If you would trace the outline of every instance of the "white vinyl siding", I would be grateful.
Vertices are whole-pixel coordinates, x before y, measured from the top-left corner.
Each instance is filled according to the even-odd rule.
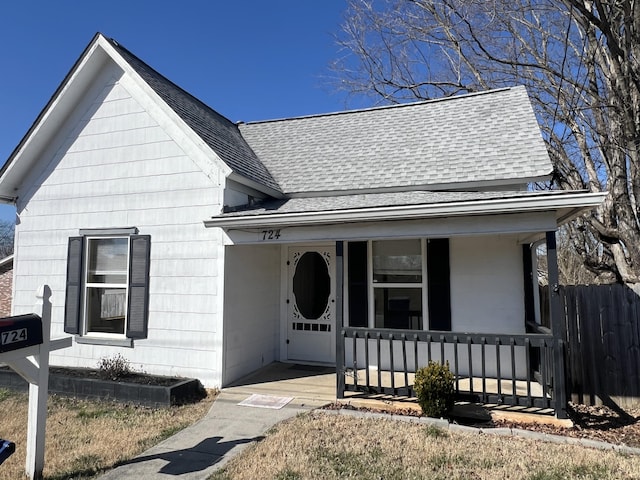
[[[15,287],[13,313],[32,312],[35,290],[44,282],[52,287],[53,337],[63,336],[68,240],[83,229],[136,226],[141,234],[151,236],[148,334],[146,339],[135,342],[134,348],[78,344],[52,353],[51,364],[94,367],[101,357],[122,353],[133,364],[150,373],[200,378],[206,387],[221,386],[221,281],[223,256],[222,237],[218,229],[205,229],[201,221],[220,212],[225,174],[214,169],[204,173],[194,158],[203,162],[200,147],[171,136],[167,118],[159,115],[157,108],[148,108],[148,99],[132,95],[121,73],[114,67],[103,71],[84,101],[80,101],[68,124],[61,125],[58,136],[40,156],[40,162],[22,185],[17,206],[20,223],[16,226]]]

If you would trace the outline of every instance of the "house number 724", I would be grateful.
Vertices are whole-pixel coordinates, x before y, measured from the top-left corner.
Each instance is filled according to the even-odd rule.
[[[260,233],[262,233],[262,241],[270,240],[279,239],[281,234],[281,229],[276,229],[278,230],[264,230]]]

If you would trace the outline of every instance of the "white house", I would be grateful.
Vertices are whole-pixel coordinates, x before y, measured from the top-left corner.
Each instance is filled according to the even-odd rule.
[[[197,377],[208,387],[222,386],[272,361],[351,365],[354,342],[341,340],[343,326],[367,330],[526,335],[526,321],[536,322],[536,294],[531,281],[531,245],[542,239],[552,239],[558,224],[601,201],[603,194],[529,191],[528,184],[550,178],[552,167],[524,86],[419,103],[236,125],[169,81],[112,39],[96,34],[0,172],[0,198],[17,206],[13,314],[29,313],[36,286],[47,282],[53,290],[53,334],[74,333],[73,347],[52,355],[52,364],[93,367],[99,358],[119,353],[151,373]],[[459,370],[474,374],[479,367],[496,370],[483,355],[470,367],[467,359]],[[389,369],[388,354],[364,359],[362,350],[356,356],[379,369]],[[515,377],[526,376],[523,345],[517,344]],[[480,355],[477,344],[467,350]]]

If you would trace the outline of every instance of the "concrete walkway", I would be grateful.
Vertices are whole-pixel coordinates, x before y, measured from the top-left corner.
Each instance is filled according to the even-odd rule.
[[[204,418],[133,459],[101,476],[100,480],[137,479],[173,479],[188,480],[205,479],[253,442],[261,439],[267,430],[276,424],[295,415],[329,403],[335,398],[318,392],[330,392],[335,396],[335,387],[329,389],[329,384],[335,381],[335,374],[320,369],[314,370],[292,365],[272,364],[242,380],[232,387],[223,389]],[[237,404],[253,394],[293,397],[292,401],[280,409],[273,409],[241,406]],[[317,388],[325,383],[327,388]]]

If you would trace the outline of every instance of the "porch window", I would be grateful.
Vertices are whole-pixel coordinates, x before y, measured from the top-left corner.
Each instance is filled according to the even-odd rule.
[[[136,235],[137,229],[130,229],[97,230],[81,231],[89,234],[69,239],[67,271],[67,286],[65,306],[65,332],[79,335],[78,340],[97,338],[117,340],[122,339],[147,338],[148,292],[150,237],[145,235]]]
[[[422,329],[423,264],[422,240],[409,240],[377,241],[372,242],[372,280],[374,311],[374,324],[376,328]]]
[[[347,271],[347,286],[349,325],[360,327],[406,329],[424,329],[444,331],[451,331],[449,252],[449,240],[445,239],[421,239],[350,242],[348,246]]]

